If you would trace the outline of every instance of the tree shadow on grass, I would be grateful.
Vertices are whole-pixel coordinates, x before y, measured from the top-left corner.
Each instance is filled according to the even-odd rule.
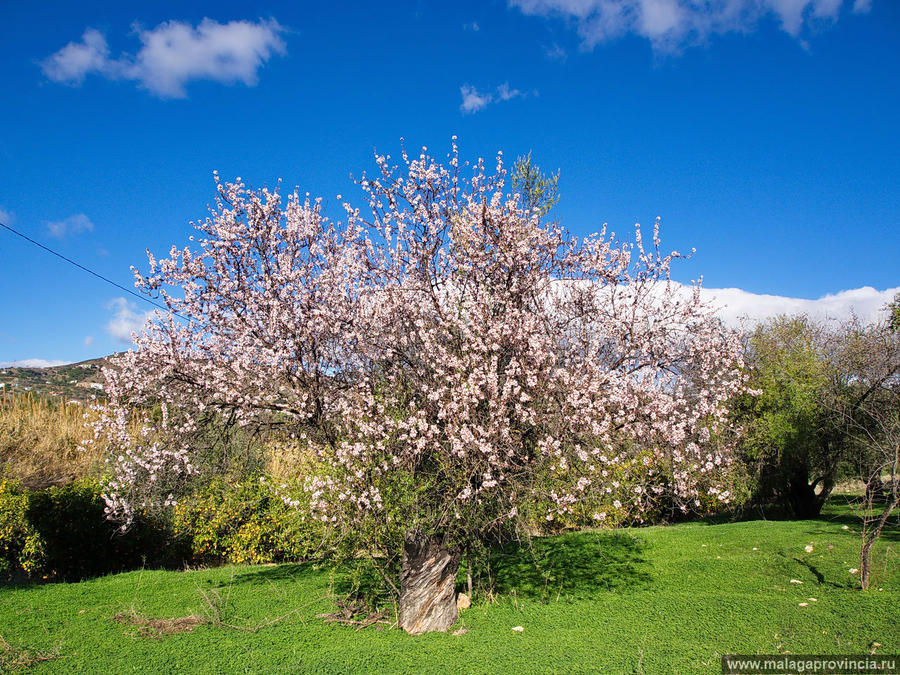
[[[479,560],[473,572],[484,581],[489,580],[495,593],[542,600],[575,599],[594,596],[601,593],[618,592],[646,587],[652,579],[650,566],[643,557],[644,542],[623,532],[586,531],[551,537],[539,537],[519,542],[513,542]],[[383,579],[370,565],[358,564],[338,567],[333,579],[335,594],[349,594],[375,605],[387,603]],[[311,563],[285,564],[242,571],[229,580],[217,579],[206,582],[212,585],[261,585],[278,582],[311,580],[331,572]],[[465,566],[460,569],[460,589],[465,585]]]
[[[830,498],[825,510],[818,519],[809,521],[814,527],[808,533],[812,535],[834,534],[842,533],[859,539],[862,523],[861,518],[852,510],[855,503],[860,501],[859,497],[848,495],[835,495]],[[900,542],[900,511],[896,511],[889,519],[880,537],[881,541],[894,542]],[[823,527],[817,527],[813,524],[829,525],[827,529]],[[832,526],[837,525],[843,529],[835,530]],[[846,526],[846,531],[842,528]]]
[[[495,592],[545,600],[588,597],[601,593],[627,590],[646,587],[651,580],[650,566],[642,556],[643,542],[627,533],[588,531],[509,544],[501,550],[492,552],[489,559],[489,570],[482,570],[482,574],[489,572]]]
[[[828,579],[818,566],[814,565],[809,561],[798,557],[792,557],[791,560],[806,568],[816,579],[818,584],[838,589],[854,588],[855,584],[852,580],[836,581]]]
[[[327,574],[327,572],[319,568],[312,563],[283,563],[276,565],[266,565],[236,574],[230,580],[218,579],[211,583],[215,585],[259,585],[289,581],[301,581],[310,580]]]

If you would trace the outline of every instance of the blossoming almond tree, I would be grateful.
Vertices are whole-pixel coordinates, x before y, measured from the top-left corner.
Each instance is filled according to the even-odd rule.
[[[241,182],[218,184],[218,202],[199,230],[198,249],[177,249],[136,276],[138,286],[161,297],[186,323],[159,314],[107,375],[110,398],[104,429],[118,444],[107,494],[111,514],[128,519],[136,509],[173,501],[178,478],[193,471],[191,438],[210,411],[246,425],[276,421],[291,428],[317,457],[322,474],[307,477],[310,511],[335,528],[351,530],[372,519],[402,530],[402,540],[384,545],[400,553],[399,622],[409,633],[446,629],[457,620],[455,579],[464,548],[517,520],[536,503],[547,505],[542,517],[551,520],[592,498],[605,497],[617,508],[639,514],[664,497],[686,508],[707,494],[728,501],[722,480],[731,452],[727,444],[710,442],[727,418],[726,402],[742,387],[741,344],[700,301],[699,292],[669,281],[670,266],[679,253],[661,254],[656,224],[651,247],[644,244],[639,227],[632,245],[604,232],[580,240],[524,208],[521,196],[506,192],[506,174],[499,156],[495,171],[460,163],[454,143],[447,167],[422,154],[393,165],[389,157],[377,157],[378,174],[358,181],[369,203],[361,210],[346,204],[346,223],[329,222],[316,202],[292,193],[285,204],[277,190],[249,191]],[[146,417],[141,433],[125,433],[130,409],[157,401],[161,414]]]

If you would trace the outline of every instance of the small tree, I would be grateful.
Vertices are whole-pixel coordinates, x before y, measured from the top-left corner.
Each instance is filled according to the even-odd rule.
[[[864,486],[863,497],[857,507],[861,523],[860,583],[864,590],[869,587],[872,548],[881,535],[891,515],[900,505],[900,331],[894,327],[890,313],[886,319],[867,325],[854,318],[832,332],[829,344],[829,354],[835,365],[832,391],[837,393],[825,400],[825,406],[842,426],[853,449],[850,458],[850,469]]]
[[[547,504],[541,516],[550,521],[593,493],[607,495],[623,489],[619,477],[630,471],[648,477],[615,500],[615,508],[640,513],[663,495],[687,508],[707,493],[727,502],[721,483],[732,447],[706,444],[726,420],[726,403],[742,386],[740,342],[700,300],[699,292],[668,281],[670,266],[681,255],[660,253],[657,223],[650,248],[644,245],[639,227],[632,245],[602,233],[579,240],[540,218],[544,207],[503,191],[507,177],[500,157],[491,175],[482,162],[461,166],[454,145],[446,168],[424,154],[393,167],[389,157],[377,157],[378,176],[359,180],[369,208],[364,212],[345,204],[347,219],[341,226],[324,218],[318,202],[292,194],[284,206],[278,190],[248,191],[241,182],[218,184],[218,201],[200,230],[199,249],[173,249],[165,260],[150,259],[150,273],[136,273],[137,286],[160,296],[186,323],[159,314],[107,375],[110,400],[104,427],[117,445],[107,497],[111,514],[127,519],[134,510],[175,500],[179,479],[193,470],[191,440],[211,410],[242,425],[276,424],[291,431],[316,457],[320,473],[306,479],[312,513],[345,534],[364,532],[380,535],[374,557],[401,559],[398,594],[400,626],[410,632],[447,629],[457,619],[455,579],[464,548],[512,525],[537,504]],[[129,409],[158,401],[158,420],[146,414],[140,434],[125,433]]]

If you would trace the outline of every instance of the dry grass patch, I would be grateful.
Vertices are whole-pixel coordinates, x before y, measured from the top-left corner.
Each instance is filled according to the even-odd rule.
[[[94,436],[90,425],[97,413],[87,407],[62,400],[51,400],[30,394],[12,396],[0,394],[0,463],[7,476],[18,479],[28,488],[37,489],[70,482],[97,473],[102,465],[102,448],[93,446],[87,451],[78,449]]]
[[[131,611],[119,613],[112,618],[115,622],[136,628],[138,637],[160,639],[167,635],[192,632],[198,626],[208,623],[206,618],[195,615],[191,615],[183,617],[166,619],[156,619],[147,617],[131,609]]]
[[[0,638],[0,672],[9,672],[15,670],[28,668],[40,662],[55,660],[60,658],[59,652],[59,648],[52,651],[47,651],[19,648],[9,644],[1,635]]]

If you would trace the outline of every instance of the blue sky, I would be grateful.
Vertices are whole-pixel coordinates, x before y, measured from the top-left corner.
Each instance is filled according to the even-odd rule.
[[[335,194],[357,198],[348,176],[373,169],[372,149],[397,154],[400,138],[443,155],[455,133],[465,158],[532,152],[540,165],[562,171],[559,217],[576,235],[596,231],[604,221],[623,235],[660,215],[664,247],[698,250],[675,274],[684,283],[702,274],[705,286],[721,290],[733,313],[812,309],[873,311],[900,283],[900,238],[895,221],[900,203],[900,77],[900,4],[889,0],[611,0],[514,0],[510,2],[283,3],[1,3],[0,48],[5,103],[0,108],[0,217],[27,235],[130,287],[129,265],[145,266],[145,248],[160,252],[187,242],[190,220],[202,218],[213,195],[212,171],[263,187],[280,178],[336,205]],[[32,359],[75,361],[127,348],[127,334],[150,307],[0,230],[0,363]]]

